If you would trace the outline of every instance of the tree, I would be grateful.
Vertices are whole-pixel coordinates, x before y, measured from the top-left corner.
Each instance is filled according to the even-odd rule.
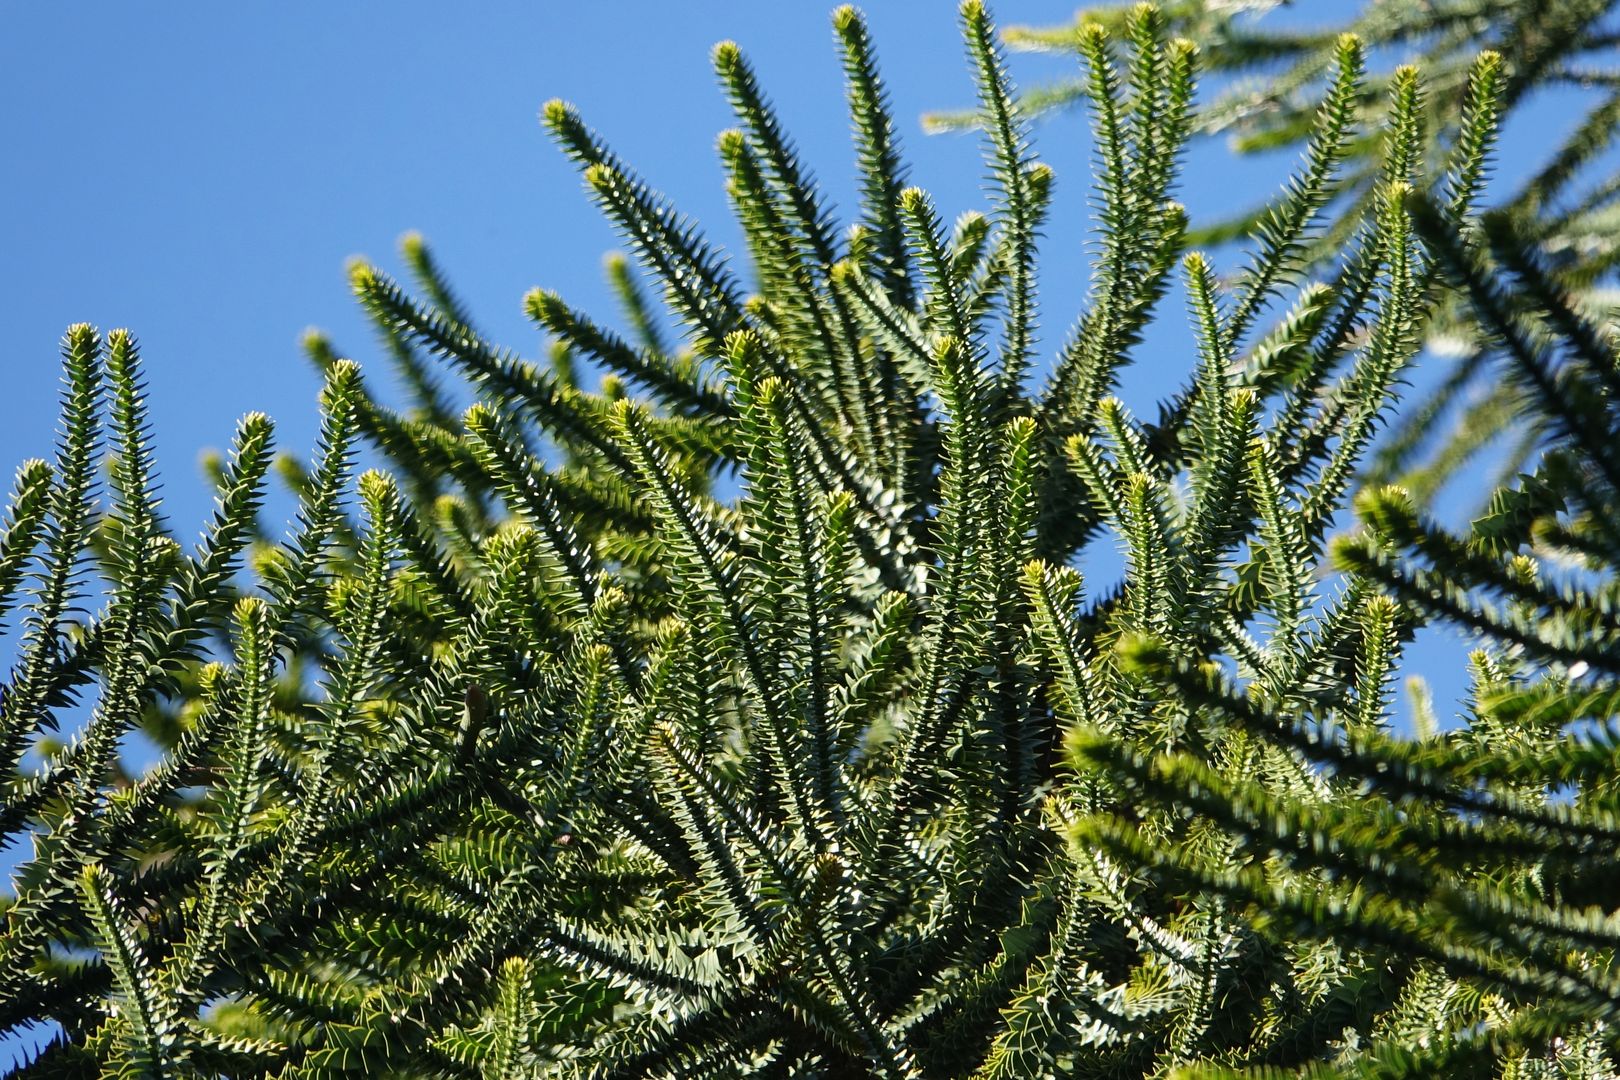
[[[1300,276],[1339,164],[1357,146],[1364,45],[1343,36],[1305,164],[1235,284],[1218,283],[1168,194],[1191,122],[1196,51],[1152,7],[1135,8],[1117,46],[1097,27],[1082,42],[1100,151],[1096,272],[1089,303],[1044,378],[1036,369],[1034,264],[1052,176],[1036,159],[986,11],[971,0],[960,11],[981,99],[995,203],[950,228],[905,175],[864,23],[852,8],[835,12],[863,181],[860,220],[840,233],[738,48],[722,43],[713,58],[740,123],[719,145],[755,275],[749,283],[561,102],[542,115],[685,335],[671,347],[627,262],[611,263],[630,333],[612,331],[546,291],[525,304],[556,342],[546,365],[497,349],[471,326],[421,241],[405,247],[421,297],[364,264],[352,283],[415,392],[404,411],[371,394],[358,367],[316,337],[324,422],[288,540],[270,542],[256,519],[271,455],[268,420],[244,418],[205,543],[185,552],[157,513],[134,339],[69,329],[61,445],[20,470],[0,551],[0,598],[22,614],[22,656],[4,692],[4,832],[34,843],[0,937],[0,1024],[60,1023],[31,1075],[1125,1076],[1303,1072],[1604,1075],[1614,1070],[1612,740],[1571,738],[1552,717],[1602,713],[1572,688],[1589,668],[1612,674],[1606,584],[1558,594],[1508,555],[1544,536],[1608,566],[1607,400],[1594,387],[1612,354],[1587,324],[1527,284],[1546,332],[1598,350],[1549,391],[1587,438],[1537,483],[1500,496],[1495,531],[1464,541],[1418,523],[1394,493],[1364,496],[1369,529],[1329,545],[1329,533],[1437,296],[1440,271],[1460,281],[1512,352],[1522,316],[1483,280],[1473,207],[1498,109],[1503,62],[1488,52],[1472,64],[1462,122],[1444,152],[1425,153],[1415,70],[1392,80],[1388,155],[1327,284]],[[1385,730],[1386,690],[1405,632],[1429,615],[1471,619],[1500,647],[1481,661],[1480,723],[1463,736],[1402,741]],[[1109,391],[1180,266],[1199,364],[1150,425],[1135,420]],[[118,741],[140,725],[166,739],[167,756],[140,778],[117,774]],[[1086,587],[1076,567],[1087,546],[1118,540],[1129,553],[1124,581]],[[448,368],[481,400],[458,419],[436,380]],[[388,466],[351,479],[362,439]],[[1533,340],[1520,367],[1529,386],[1546,370]],[[1531,738],[1510,718],[1550,707]],[[1517,606],[1501,615],[1475,595],[1494,589]],[[578,368],[610,372],[592,392]]]

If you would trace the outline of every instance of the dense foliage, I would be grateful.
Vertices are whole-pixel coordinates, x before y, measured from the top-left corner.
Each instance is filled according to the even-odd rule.
[[[1494,211],[1514,220],[1523,244],[1570,303],[1600,325],[1616,318],[1613,286],[1620,249],[1620,178],[1614,167],[1615,140],[1620,131],[1620,20],[1614,0],[1373,0],[1355,5],[1281,0],[1178,0],[1163,7],[1169,29],[1197,42],[1216,87],[1193,113],[1194,133],[1225,136],[1236,153],[1259,154],[1308,141],[1328,82],[1340,31],[1355,33],[1370,51],[1400,58],[1422,70],[1427,91],[1420,108],[1425,132],[1452,132],[1462,123],[1473,63],[1487,49],[1505,57],[1496,98],[1506,127],[1519,133],[1520,159],[1488,201]],[[1499,486],[1510,484],[1559,430],[1546,424],[1536,397],[1502,374],[1506,359],[1465,300],[1440,295],[1426,323],[1425,336],[1435,355],[1421,392],[1403,408],[1404,420],[1364,465],[1368,479],[1398,482],[1424,502],[1451,481],[1489,469]],[[1389,154],[1407,152],[1373,129],[1350,148],[1338,195],[1341,212],[1306,242],[1306,257],[1318,272],[1331,273],[1343,242],[1375,195]],[[1096,24],[1117,31],[1129,17],[1129,6],[1088,3],[1065,26],[1008,28],[1003,35],[1010,48],[1071,55],[1081,50],[1082,28]],[[1018,107],[1031,116],[1081,105],[1090,92],[1088,79],[1071,76],[1022,94]],[[1252,233],[1270,210],[1262,204],[1222,220],[1192,223],[1188,240],[1195,245],[1219,244]],[[1357,107],[1365,118],[1385,118],[1396,100],[1390,90],[1398,68],[1370,72],[1358,93]],[[977,112],[934,114],[928,122],[939,131],[978,126]]]
[[[273,540],[258,518],[273,455],[268,419],[243,419],[202,544],[183,549],[158,511],[134,339],[77,326],[66,335],[63,422],[55,459],[20,469],[0,549],[0,608],[18,623],[18,657],[0,702],[0,829],[31,850],[0,930],[0,1026],[60,1025],[27,1075],[832,1076],[1612,1075],[1617,1069],[1617,741],[1615,347],[1572,299],[1518,218],[1475,215],[1510,65],[1492,51],[1469,60],[1456,123],[1431,139],[1417,70],[1392,73],[1376,136],[1357,117],[1367,90],[1362,41],[1339,36],[1299,172],[1257,220],[1252,253],[1227,281],[1194,251],[1172,190],[1193,111],[1197,50],[1149,6],[1079,34],[1098,151],[1094,279],[1085,307],[1048,362],[1037,345],[1036,251],[1053,178],[1036,160],[985,9],[969,0],[961,17],[978,91],[994,204],[951,225],[906,176],[862,17],[837,11],[861,181],[860,219],[840,230],[735,45],[713,55],[740,124],[719,145],[754,275],[749,283],[563,103],[542,116],[682,330],[676,345],[627,260],[610,263],[628,331],[614,331],[545,290],[524,299],[555,345],[542,363],[497,348],[473,327],[419,239],[405,245],[418,296],[366,264],[352,280],[415,400],[393,408],[322,338],[308,344],[326,374],[321,440],[307,466],[284,463],[299,500],[293,532]],[[1463,304],[1559,441],[1462,536],[1430,523],[1402,490],[1371,486],[1343,512],[1401,376],[1440,306]],[[1455,732],[1391,733],[1386,699],[1403,640],[1430,618],[1478,630],[1472,722]],[[1188,296],[1194,369],[1150,423],[1131,416],[1112,389],[1178,274]],[[125,774],[119,747],[138,728],[167,751],[148,772]],[[1120,544],[1124,580],[1084,583],[1086,553]],[[1375,136],[1385,148],[1367,175],[1343,168]],[[480,399],[458,417],[445,371]],[[1348,184],[1367,191],[1342,217],[1325,217]],[[352,476],[363,445],[385,466]]]

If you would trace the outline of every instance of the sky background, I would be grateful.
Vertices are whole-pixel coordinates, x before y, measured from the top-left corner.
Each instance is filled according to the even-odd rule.
[[[212,500],[195,464],[200,450],[227,446],[237,417],[256,408],[276,418],[279,446],[304,454],[315,439],[317,380],[297,348],[303,329],[318,326],[381,381],[388,370],[346,287],[344,260],[360,253],[397,272],[396,239],[419,229],[490,338],[534,356],[541,340],[518,306],[525,289],[543,285],[610,322],[617,317],[599,267],[616,239],[536,120],[543,101],[566,97],[621,155],[729,248],[736,239],[713,142],[733,122],[708,63],[713,42],[738,39],[834,203],[854,207],[854,173],[839,57],[825,3],[562,3],[143,5],[103,2],[8,5],[0,19],[0,142],[7,150],[0,226],[0,469],[52,451],[59,380],[58,340],[70,322],[131,327],[141,340],[168,518],[183,540],[197,536]],[[947,215],[984,205],[982,157],[972,136],[924,137],[917,120],[924,110],[970,104],[973,92],[951,3],[875,2],[866,7],[912,172]],[[1088,277],[1090,146],[1086,117],[1073,111],[1040,124],[1036,146],[1058,177],[1039,273],[1048,356],[1079,309]],[[1281,182],[1295,154],[1235,160],[1218,141],[1196,145],[1179,193],[1196,220],[1250,205]],[[1140,414],[1192,371],[1193,338],[1172,302],[1123,395]],[[1564,99],[1535,100],[1505,136],[1498,182],[1510,182],[1575,121]],[[1463,687],[1459,646],[1430,634],[1409,654],[1408,667],[1430,677],[1444,718]],[[1020,0],[995,5],[1002,24],[1066,21],[1074,0]],[[1014,53],[1011,72],[1026,86],[1074,72],[1068,58]],[[1290,21],[1337,20],[1354,5],[1343,0],[1308,0]]]

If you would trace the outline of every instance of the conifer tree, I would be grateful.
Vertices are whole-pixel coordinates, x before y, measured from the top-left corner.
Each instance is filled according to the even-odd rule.
[[[258,521],[273,452],[268,419],[243,418],[202,543],[184,548],[159,512],[134,338],[71,327],[58,450],[19,470],[0,543],[0,612],[19,626],[18,656],[2,698],[4,835],[31,848],[0,928],[0,1025],[58,1024],[27,1076],[692,1076],[1609,1075],[1615,1068],[1613,733],[1569,735],[1566,722],[1609,715],[1612,343],[1578,313],[1508,224],[1472,215],[1500,102],[1497,56],[1474,60],[1461,122],[1438,149],[1423,134],[1417,71],[1392,80],[1380,168],[1328,280],[1305,280],[1301,264],[1359,139],[1365,44],[1343,35],[1300,175],[1273,202],[1269,230],[1230,283],[1188,246],[1186,213],[1170,196],[1193,115],[1197,50],[1149,6],[1081,41],[1099,150],[1094,282],[1070,331],[1041,338],[1035,267],[1054,177],[1037,159],[987,11],[969,0],[960,14],[981,109],[993,204],[952,224],[907,177],[864,21],[851,7],[836,11],[861,180],[859,219],[839,225],[738,47],[718,45],[713,62],[739,122],[718,144],[752,272],[746,277],[562,102],[542,118],[630,249],[607,268],[624,305],[621,331],[538,289],[523,304],[553,344],[540,361],[501,349],[476,330],[420,239],[404,244],[414,290],[359,262],[351,279],[411,397],[392,405],[324,338],[307,342],[325,377],[320,440],[306,465],[287,465],[299,512],[283,539]],[[1465,296],[1570,437],[1466,539],[1429,526],[1395,491],[1362,495],[1363,530],[1329,535],[1436,303]],[[1399,740],[1386,729],[1388,685],[1407,631],[1426,618],[1459,619],[1482,632],[1477,722],[1455,736]],[[1150,423],[1133,418],[1111,391],[1177,274],[1186,285],[1193,370]],[[119,743],[142,727],[167,750],[144,775],[119,770]],[[1542,549],[1589,559],[1591,575],[1563,587],[1537,577]],[[1118,542],[1128,555],[1122,582],[1082,580],[1087,551]],[[1509,302],[1486,249],[1535,309]],[[458,414],[447,376],[478,398]],[[353,475],[363,444],[384,467]]]

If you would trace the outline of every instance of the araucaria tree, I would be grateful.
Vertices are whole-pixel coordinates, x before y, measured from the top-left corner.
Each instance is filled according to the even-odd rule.
[[[555,344],[539,363],[496,348],[472,327],[420,240],[405,245],[420,296],[362,264],[352,282],[415,397],[391,408],[324,339],[308,343],[326,375],[321,439],[308,466],[288,465],[300,506],[291,535],[270,540],[258,513],[273,454],[268,419],[244,418],[202,544],[184,549],[157,511],[135,342],[72,327],[56,460],[20,469],[0,551],[0,597],[21,630],[1,709],[0,819],[12,845],[30,846],[0,932],[0,1025],[58,1024],[27,1075],[1037,1077],[1293,1075],[1608,1076],[1616,1073],[1620,872],[1614,712],[1620,666],[1614,344],[1546,274],[1511,222],[1474,216],[1510,64],[1489,51],[1469,62],[1456,124],[1431,140],[1419,72],[1394,71],[1377,129],[1362,127],[1363,44],[1338,37],[1299,172],[1256,221],[1251,255],[1227,278],[1187,245],[1187,215],[1171,197],[1192,114],[1198,51],[1149,6],[1078,36],[1097,142],[1095,269],[1085,306],[1066,333],[1037,333],[1036,254],[1054,178],[1036,161],[984,7],[960,11],[978,91],[993,205],[950,224],[906,175],[861,15],[837,10],[861,180],[859,220],[838,227],[738,48],[722,43],[713,60],[740,122],[718,145],[753,267],[748,282],[562,102],[542,117],[635,257],[609,264],[625,305],[623,334],[541,290],[524,303]],[[1400,490],[1367,490],[1358,526],[1341,512],[1431,312],[1468,303],[1563,440],[1464,537],[1431,526]],[[1472,723],[1455,732],[1391,733],[1386,699],[1403,640],[1435,617],[1478,630]],[[1147,422],[1112,396],[1117,377],[1179,276],[1189,301],[1190,372]],[[1315,242],[1347,159],[1374,137],[1385,145],[1324,276]],[[119,744],[141,727],[167,751],[140,776],[120,771]],[[1081,581],[1087,550],[1120,544],[1124,580]],[[439,379],[461,376],[480,402],[458,417]],[[362,444],[387,467],[350,476]],[[681,331],[673,343],[643,280]]]

